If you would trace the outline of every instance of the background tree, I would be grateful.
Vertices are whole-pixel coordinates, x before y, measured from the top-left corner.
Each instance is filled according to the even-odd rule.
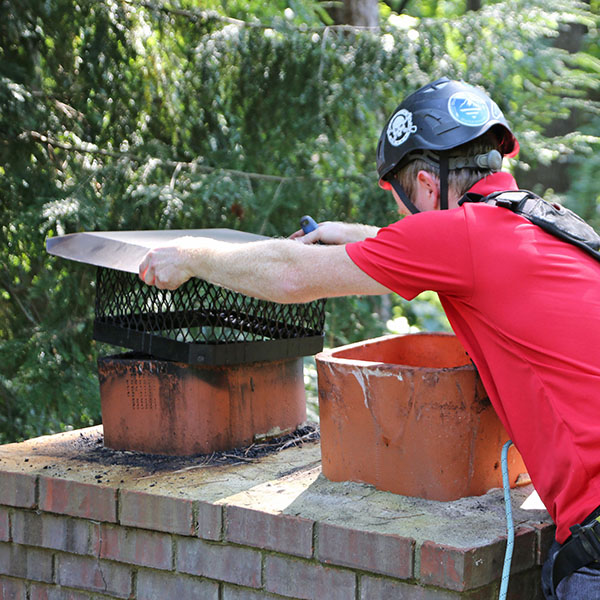
[[[336,24],[345,24],[360,27],[364,27],[375,28],[379,26],[379,5],[378,0],[342,0],[335,2],[327,1],[322,4],[328,8],[328,13]]]
[[[597,104],[592,100],[599,71],[595,4],[549,0],[512,0],[484,3],[474,12],[461,0],[409,2],[400,16],[381,3],[378,29],[336,26],[319,1],[249,0],[165,2],[161,0],[0,0],[0,355],[0,442],[99,422],[99,405],[95,361],[98,353],[115,352],[91,341],[94,269],[48,256],[44,249],[45,237],[84,230],[228,227],[276,236],[291,234],[302,214],[379,224],[395,219],[394,203],[377,187],[374,156],[380,128],[401,97],[442,74],[486,87],[504,110],[520,139],[524,166],[564,159],[578,174],[563,195],[596,210],[598,193],[593,183],[597,144]],[[381,298],[359,297],[328,302],[327,343],[332,345],[376,335],[385,330]],[[394,295],[387,300],[394,315],[407,318],[411,326],[441,328],[435,297],[428,295],[408,306]],[[551,43],[565,26],[576,23],[586,27],[580,52],[567,52]],[[548,124],[571,115],[577,109],[581,131],[549,133]]]

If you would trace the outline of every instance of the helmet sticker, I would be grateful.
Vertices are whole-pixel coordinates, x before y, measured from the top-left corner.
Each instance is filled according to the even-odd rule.
[[[503,118],[503,114],[501,110],[498,106],[494,101],[491,101],[491,108],[492,118],[494,119],[498,119]]]
[[[389,143],[393,146],[398,146],[404,143],[412,133],[416,133],[417,127],[412,122],[412,113],[405,109],[400,109],[393,117],[389,123],[387,130],[387,136]]]
[[[448,99],[448,110],[451,116],[459,123],[466,126],[479,126],[484,124],[490,119],[490,112],[486,101],[474,93],[462,91],[454,94]]]

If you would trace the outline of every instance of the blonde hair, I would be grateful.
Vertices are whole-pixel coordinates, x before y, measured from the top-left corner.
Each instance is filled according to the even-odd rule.
[[[439,184],[440,165],[418,158],[411,160],[409,155],[410,162],[400,169],[395,175],[410,199],[414,201],[416,191],[417,177],[419,171],[423,170],[432,174]],[[450,170],[448,176],[448,192],[460,198],[479,180],[492,173],[490,169],[468,167]],[[467,156],[471,157],[480,154],[485,154],[491,150],[498,149],[498,143],[494,135],[489,132],[472,141],[452,149],[450,156]]]

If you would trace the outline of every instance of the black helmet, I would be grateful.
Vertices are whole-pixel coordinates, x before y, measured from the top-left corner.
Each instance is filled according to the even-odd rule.
[[[444,77],[421,88],[406,98],[393,113],[382,131],[377,148],[377,169],[381,182],[390,182],[397,191],[396,183],[402,189],[392,175],[405,164],[409,154],[424,151],[426,156],[439,157],[441,208],[447,208],[447,171],[454,166],[448,163],[448,151],[473,140],[492,129],[498,138],[498,151],[503,155],[513,156],[518,152],[519,146],[503,114],[495,102],[484,92],[463,82],[453,81]],[[419,212],[406,197],[406,193],[402,190],[401,198],[412,212]],[[455,168],[469,165],[462,160],[457,160]]]

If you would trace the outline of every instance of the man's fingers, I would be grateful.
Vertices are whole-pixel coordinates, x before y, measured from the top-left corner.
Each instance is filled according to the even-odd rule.
[[[144,262],[140,264],[139,271],[139,276],[141,280],[147,284],[151,285],[155,285],[155,273],[153,268],[147,264],[149,262],[145,259]]]
[[[180,286],[178,284],[170,281],[164,282],[159,278],[157,277],[155,280],[154,284],[156,288],[163,290],[171,290],[171,291],[176,289]]]
[[[182,266],[177,261],[177,256],[173,257],[173,253],[171,247],[162,247],[149,250],[140,263],[138,270],[139,278],[148,285],[152,285],[160,289],[167,290],[174,290],[189,278]]]
[[[148,268],[149,268],[149,254],[147,253],[143,259],[139,266],[139,276],[142,281],[145,281],[146,276]]]
[[[295,236],[295,234],[292,234],[296,237],[289,236],[293,239],[304,244],[313,244],[321,240],[321,236],[319,231],[320,230],[316,229],[304,235],[302,231],[300,235]]]

